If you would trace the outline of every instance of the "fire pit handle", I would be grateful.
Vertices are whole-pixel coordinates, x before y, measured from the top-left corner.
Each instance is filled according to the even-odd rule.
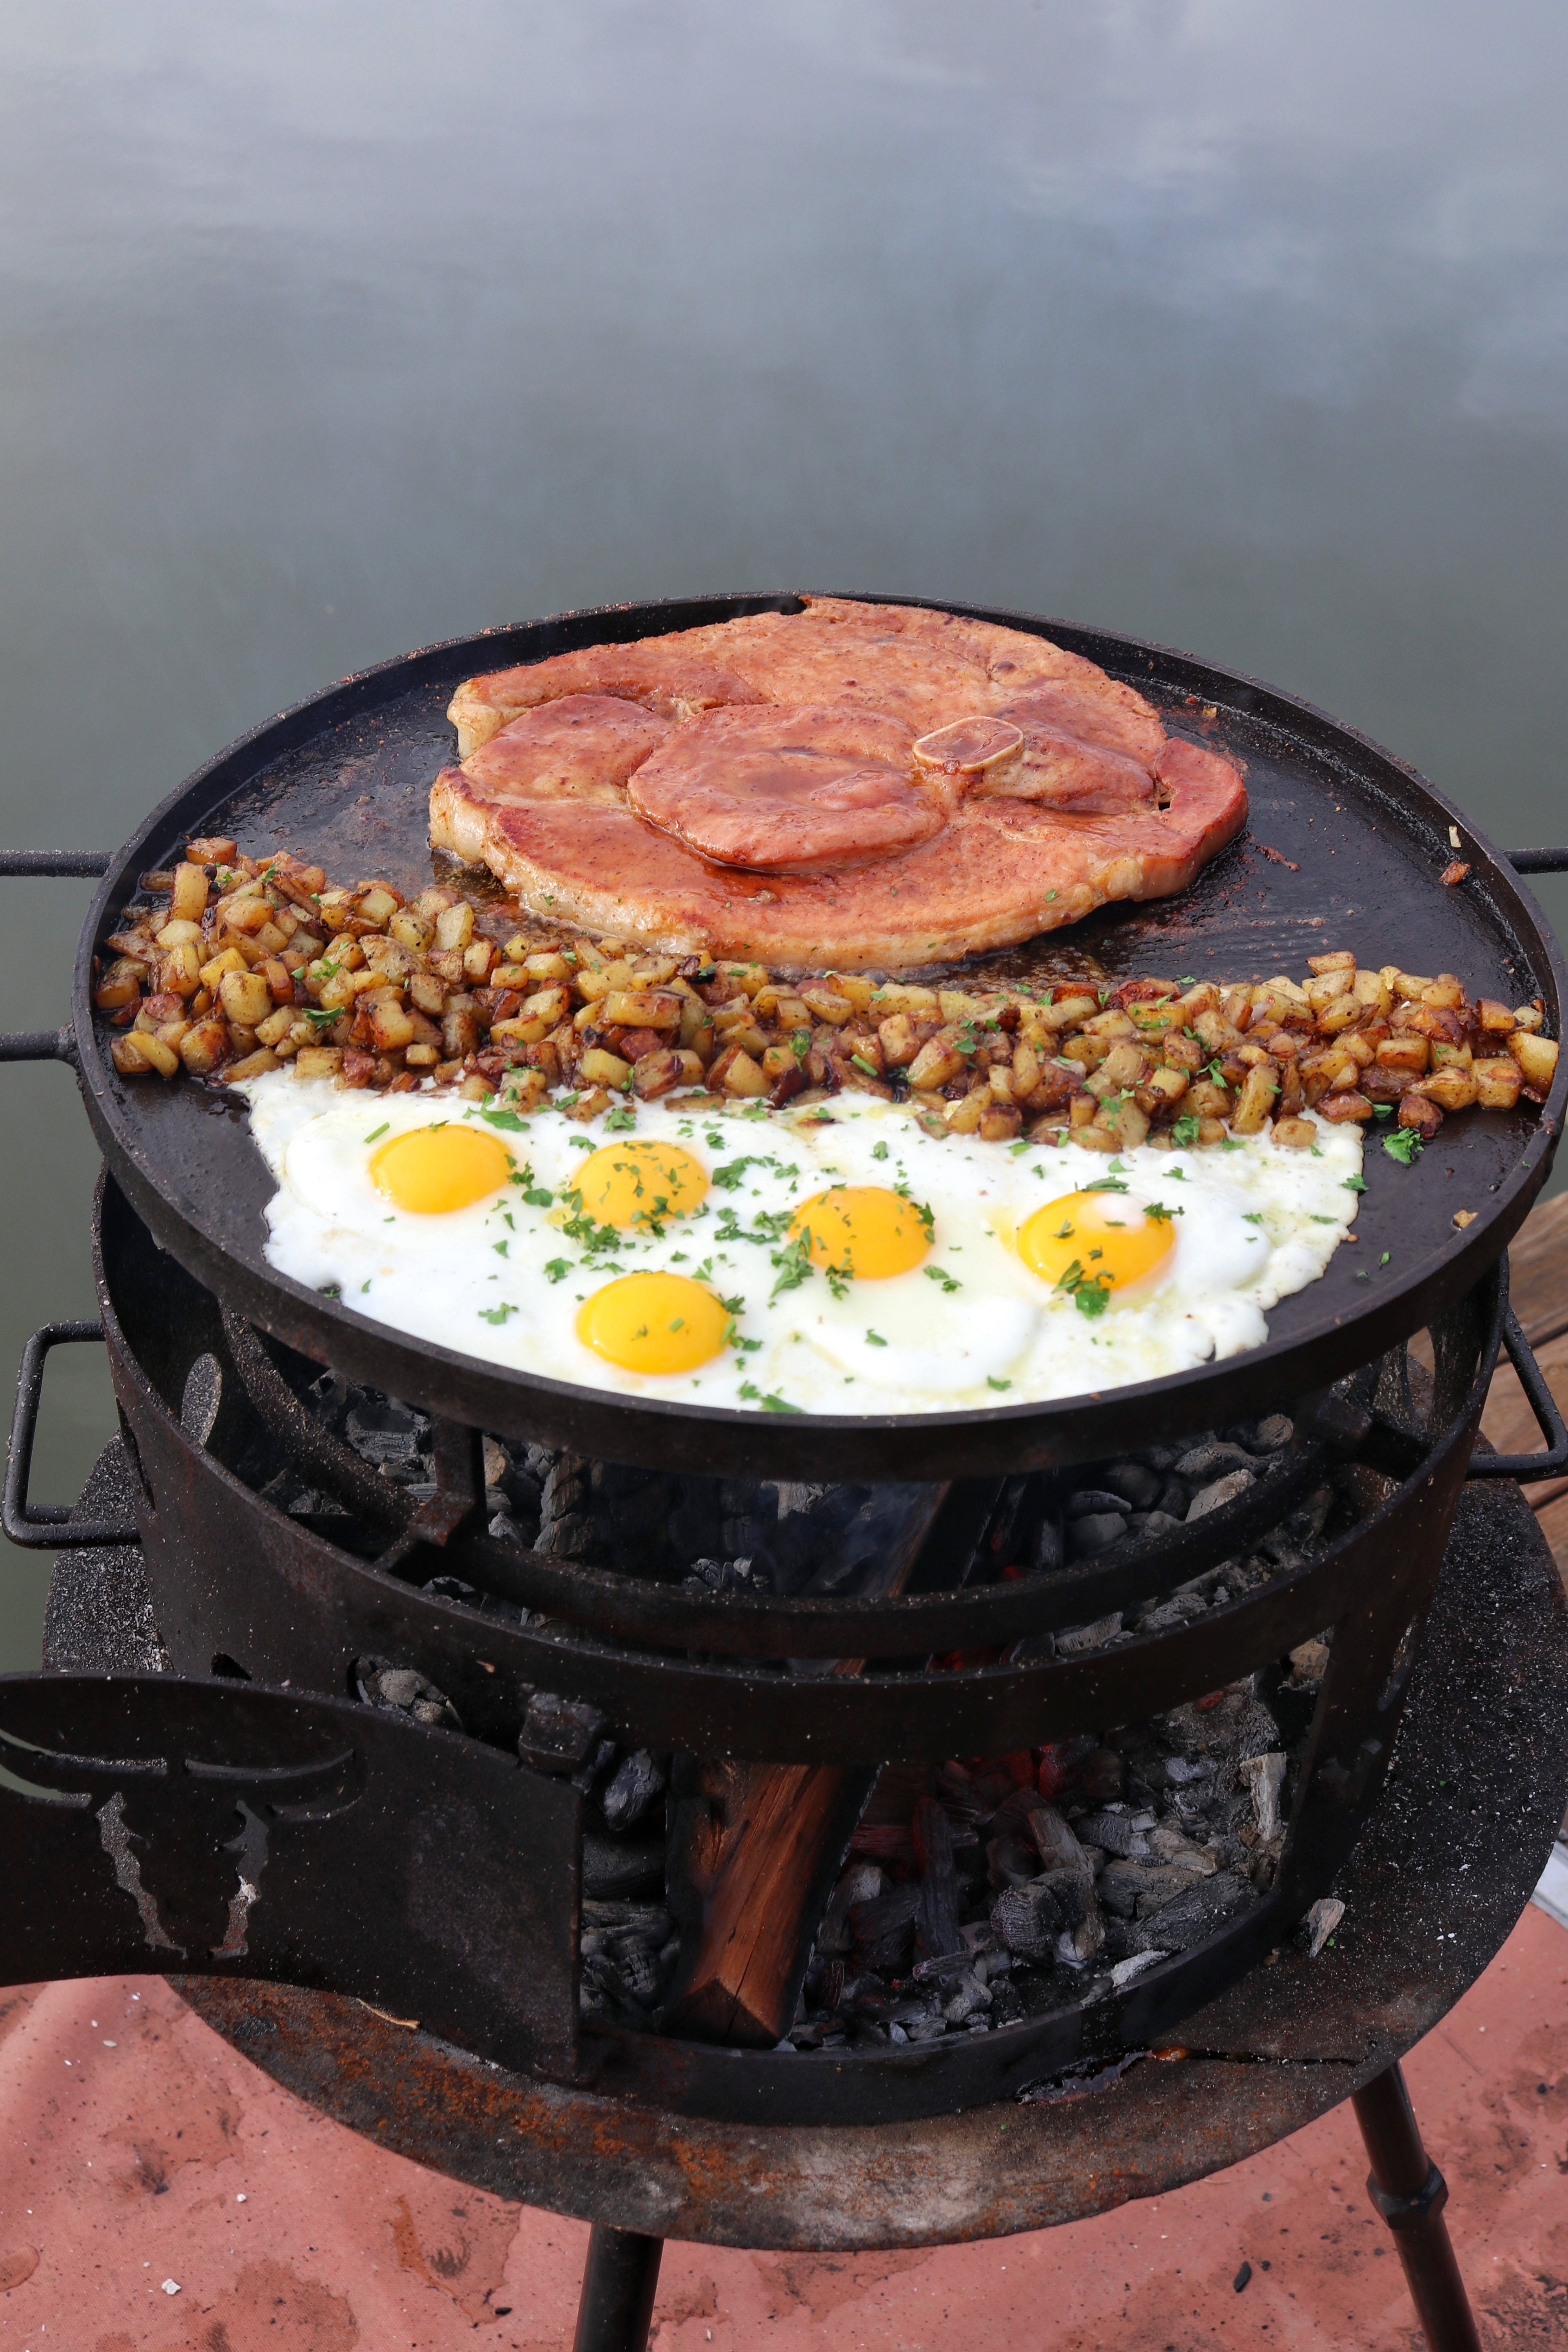
[[[68,1507],[30,1504],[27,1494],[44,1371],[48,1352],[56,1344],[103,1340],[104,1334],[98,1320],[48,1323],[33,1333],[24,1348],[18,1376],[16,1402],[9,1442],[1,1517],[6,1536],[18,1546],[32,1549],[120,1548],[141,1543],[139,1528],[74,1518]]]
[[[1568,872],[1568,846],[1523,848],[1503,852],[1505,856],[1517,872],[1523,874]]]
[[[1469,1465],[1468,1477],[1509,1477],[1526,1484],[1559,1475],[1568,1469],[1568,1428],[1514,1313],[1510,1307],[1504,1314],[1503,1346],[1547,1444],[1544,1452],[1524,1454],[1476,1454]]]
[[[100,878],[107,872],[112,853],[55,851],[0,851],[0,877],[40,877]],[[74,1032],[68,1024],[58,1030],[0,1034],[0,1063],[60,1060],[74,1068],[78,1066]]]

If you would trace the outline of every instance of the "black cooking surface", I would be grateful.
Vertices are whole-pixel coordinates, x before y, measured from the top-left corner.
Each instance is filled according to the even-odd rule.
[[[1031,625],[1134,684],[1163,709],[1170,729],[1238,754],[1247,764],[1248,827],[1178,898],[1112,908],[1029,946],[964,965],[976,979],[1089,975],[1103,983],[1140,974],[1234,982],[1304,973],[1307,955],[1350,948],[1361,962],[1458,974],[1468,992],[1516,1003],[1542,992],[1552,1034],[1560,1034],[1560,971],[1528,894],[1454,808],[1389,755],[1303,704],[1175,654],[1046,621]],[[224,752],[159,812],[115,865],[92,920],[109,929],[140,869],[164,863],[187,832],[224,832],[258,856],[285,846],[324,866],[333,881],[380,875],[406,893],[452,871],[427,845],[427,787],[456,748],[444,709],[459,677],[576,644],[640,634],[792,600],[756,598],[592,614],[429,650],[333,689]],[[108,1154],[156,1233],[197,1275],[279,1336],[354,1369],[378,1357],[382,1384],[448,1407],[478,1381],[497,1393],[487,1425],[560,1431],[593,1393],[535,1381],[410,1342],[272,1272],[262,1255],[262,1209],[273,1188],[239,1105],[191,1085],[125,1084],[92,1047],[83,1054],[88,1101]],[[1356,1242],[1343,1244],[1321,1280],[1271,1310],[1268,1343],[1246,1358],[1249,1406],[1332,1376],[1412,1330],[1479,1274],[1517,1228],[1542,1179],[1568,1070],[1546,1110],[1459,1113],[1409,1168],[1381,1150],[1382,1121],[1369,1130]],[[708,1428],[704,1459],[717,1467],[718,1425],[742,1423],[749,1456],[813,1453],[823,1475],[828,1431],[868,1426],[812,1419],[813,1440],[794,1445],[773,1418],[615,1401],[620,1440],[595,1449],[627,1459],[665,1456],[677,1420]],[[939,1423],[973,1445],[979,1423],[1011,1433],[1001,1450],[1010,1461],[1076,1452],[1079,1412],[1067,1402],[974,1415],[918,1416],[933,1449]],[[1222,1380],[1226,1364],[1112,1394],[1147,1434],[1136,1401]],[[1471,879],[1446,889],[1449,823],[1458,825]],[[1174,1417],[1186,1423],[1215,1415],[1211,1393]],[[1365,1325],[1352,1350],[1332,1344],[1352,1323]],[[84,974],[78,970],[77,1022],[85,1029]],[[1324,1341],[1321,1360],[1286,1361]]]

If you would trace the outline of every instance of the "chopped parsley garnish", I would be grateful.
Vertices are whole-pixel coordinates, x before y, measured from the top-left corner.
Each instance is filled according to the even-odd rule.
[[[791,1403],[775,1393],[763,1394],[750,1381],[742,1383],[739,1393],[743,1400],[759,1403],[765,1411],[797,1413],[803,1409]]]
[[[627,1106],[616,1106],[608,1112],[605,1119],[605,1131],[627,1130],[634,1129],[636,1124],[635,1114]]]
[[[884,1348],[889,1344],[885,1338],[868,1328],[866,1338],[868,1344],[880,1348]]]
[[[1091,1181],[1079,1189],[1086,1192],[1104,1192],[1125,1193],[1129,1189],[1125,1181],[1118,1175],[1108,1175]]]
[[[987,1376],[987,1386],[995,1391],[1005,1391],[1010,1389],[1012,1384],[1010,1381],[997,1378],[994,1376]]]
[[[1170,1222],[1173,1217],[1184,1214],[1184,1210],[1179,1206],[1171,1209],[1159,1201],[1145,1205],[1145,1218],[1159,1223]],[[1257,1222],[1256,1218],[1249,1221]]]
[[[871,1156],[875,1160],[886,1160],[889,1155],[888,1143],[884,1140],[878,1142],[873,1149]]]
[[[515,1306],[504,1303],[492,1309],[479,1310],[480,1318],[492,1325],[499,1326],[504,1324],[510,1315],[520,1311]]]
[[[514,1111],[504,1109],[497,1110],[482,1109],[480,1115],[487,1122],[494,1127],[510,1131],[526,1132],[525,1121]]]
[[[508,1256],[510,1245],[509,1241],[504,1238],[491,1244],[494,1253],[503,1257]]]
[[[961,1286],[958,1280],[942,1268],[928,1265],[923,1270],[927,1277],[938,1283],[945,1294],[954,1293]]]
[[[563,1258],[557,1257],[546,1263],[544,1270],[547,1278],[553,1286],[566,1277],[572,1269],[570,1262]]]
[[[1173,1124],[1172,1132],[1175,1144],[1182,1149],[1194,1147],[1198,1143],[1200,1121],[1197,1114],[1188,1113],[1178,1118]]]
[[[1358,1173],[1343,1179],[1343,1187],[1358,1193],[1364,1193],[1367,1188],[1364,1179]]]
[[[1422,1149],[1420,1139],[1414,1129],[1404,1129],[1383,1138],[1383,1149],[1392,1158],[1406,1166],[1412,1165],[1415,1155]]]
[[[1108,1271],[1090,1276],[1086,1274],[1080,1262],[1074,1258],[1054,1286],[1071,1297],[1079,1312],[1093,1319],[1105,1312],[1109,1303],[1109,1293],[1112,1278]]]
[[[389,1131],[390,1122],[384,1122],[363,1138],[363,1141],[368,1144],[375,1141]]]

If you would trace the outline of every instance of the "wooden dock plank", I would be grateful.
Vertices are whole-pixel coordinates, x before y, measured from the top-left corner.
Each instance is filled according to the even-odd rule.
[[[1568,1193],[1537,1206],[1510,1252],[1511,1302],[1559,1407],[1568,1412]],[[1483,1421],[1484,1434],[1502,1452],[1535,1451],[1542,1442],[1512,1367],[1504,1363],[1495,1375]],[[1568,1581],[1568,1476],[1524,1488],[1564,1577]]]

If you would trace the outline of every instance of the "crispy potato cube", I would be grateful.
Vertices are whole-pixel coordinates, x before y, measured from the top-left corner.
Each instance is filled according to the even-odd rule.
[[[183,1066],[176,1044],[149,1032],[134,1031],[128,1034],[134,1039],[135,1047],[147,1066],[159,1076],[166,1079],[174,1077]]]
[[[208,1075],[226,1058],[230,1043],[228,1027],[221,1018],[212,1017],[191,1025],[178,1043],[179,1055],[187,1071],[197,1076]]]
[[[852,1003],[836,990],[821,984],[807,984],[798,992],[816,1019],[837,1025],[848,1021],[856,1009]],[[963,1015],[947,1016],[945,1000],[942,1007],[945,1017],[963,1018]]]
[[[584,1082],[591,1086],[623,1090],[631,1084],[632,1064],[601,1047],[589,1047],[580,1058],[579,1076]]]
[[[1203,1078],[1190,1087],[1188,1094],[1188,1108],[1200,1118],[1212,1117],[1223,1119],[1228,1118],[1232,1106],[1230,1094],[1223,1085]]]
[[[457,904],[463,895],[459,890],[446,886],[431,885],[421,891],[411,903],[416,913],[433,925],[440,912],[447,908]]]
[[[1303,1118],[1285,1118],[1275,1121],[1272,1132],[1274,1141],[1289,1149],[1299,1150],[1310,1149],[1316,1143],[1317,1130],[1312,1122]]]
[[[1358,1001],[1364,1005],[1375,1007],[1380,1013],[1387,1014],[1392,1003],[1392,992],[1377,971],[1358,970],[1354,976],[1353,992]]]
[[[226,866],[232,865],[237,856],[237,844],[232,838],[225,836],[200,836],[191,838],[186,844],[186,856],[189,861],[204,866],[207,865]]]
[[[1356,960],[1352,952],[1346,950],[1335,950],[1306,958],[1308,969],[1316,976],[1345,971],[1353,972],[1356,967]]]
[[[1043,1027],[1051,1032],[1061,1034],[1095,1016],[1099,1010],[1098,997],[1079,992],[1068,992],[1049,1004],[1037,1007],[1035,1017]],[[889,992],[885,989],[880,992],[884,1001]],[[915,992],[904,991],[905,996]]]
[[[209,886],[207,877],[201,863],[183,862],[174,866],[170,905],[171,919],[198,922],[207,902]]]
[[[528,1018],[521,1015],[492,1023],[490,1032],[491,1042],[528,1045],[540,1043],[548,1033],[548,1024],[541,1020]],[[419,1042],[436,1042],[430,1038]]]
[[[1388,982],[1393,996],[1407,1002],[1420,1002],[1425,992],[1432,983],[1430,976],[1415,975],[1394,969],[1385,969],[1382,976]]]
[[[156,945],[166,950],[188,944],[201,945],[203,936],[201,924],[189,920],[171,920],[164,923],[156,935]]]
[[[681,1048],[695,1051],[706,1061],[712,1053],[716,1034],[714,1025],[706,1007],[700,999],[683,999],[679,1040]]]
[[[921,1042],[914,1024],[909,1015],[901,1013],[889,1015],[879,1022],[878,1033],[882,1050],[885,1067],[905,1067],[912,1062],[921,1049]]]
[[[342,1049],[338,1047],[311,1045],[300,1048],[294,1060],[295,1073],[301,1077],[336,1076],[341,1070],[343,1057]]]
[[[570,996],[566,987],[559,984],[542,989],[526,998],[520,1010],[523,1018],[542,1021],[548,1028],[565,1019],[570,1009]]]
[[[1325,1039],[1347,1031],[1366,1016],[1366,1006],[1352,993],[1347,992],[1335,997],[1317,1013],[1316,1026]]]
[[[1190,1086],[1189,1074],[1184,1069],[1162,1063],[1151,1072],[1143,1086],[1138,1090],[1140,1098],[1149,1097],[1143,1104],[1144,1108],[1152,1110],[1163,1106],[1175,1103],[1188,1093]]]
[[[484,984],[497,961],[497,952],[491,941],[477,938],[463,951],[463,966],[466,982],[473,985]]]
[[[1521,1067],[1511,1055],[1485,1058],[1473,1064],[1473,1073],[1477,1087],[1477,1102],[1482,1108],[1512,1108],[1517,1102],[1523,1080]]]
[[[435,922],[405,906],[393,915],[388,923],[388,932],[391,939],[414,954],[423,954],[435,936]]]
[[[1543,1025],[1543,1013],[1540,1002],[1531,1002],[1517,1007],[1513,1014],[1513,1024],[1516,1029],[1531,1033],[1538,1033]]]
[[[1033,1093],[1041,1082],[1041,1066],[1038,1055],[1034,1046],[1025,1039],[1020,1039],[1014,1046],[1012,1064],[1013,1090],[1016,1098],[1024,1098]]]
[[[140,967],[122,961],[110,967],[92,994],[92,1003],[100,1011],[112,1011],[138,1002],[141,995]]]
[[[1110,1154],[1119,1152],[1123,1147],[1120,1135],[1110,1126],[1097,1119],[1072,1130],[1070,1140],[1081,1148]]]
[[[197,994],[201,985],[198,947],[188,943],[173,948],[161,961],[156,971],[157,992],[188,997]]]
[[[684,1000],[669,992],[655,990],[616,990],[600,1000],[599,1016],[610,1025],[630,1028],[679,1029]]]
[[[1230,1122],[1233,1134],[1249,1134],[1258,1132],[1271,1115],[1275,1099],[1279,1090],[1279,1065],[1267,1058],[1250,1066],[1243,1083]]]
[[[224,1012],[230,1022],[256,1028],[273,1011],[273,998],[266,978],[258,971],[237,972],[231,971],[222,974],[218,992]]]
[[[762,1065],[764,1074],[772,1084],[791,1076],[799,1066],[793,1049],[786,1045],[773,1045],[766,1048],[762,1058]]]
[[[1010,1066],[999,1065],[992,1067],[987,1074],[988,1092],[994,1102],[1010,1103],[1016,1098],[1013,1074]]]
[[[1418,1033],[1406,1031],[1384,1040],[1377,1047],[1375,1059],[1380,1066],[1387,1069],[1424,1072],[1429,1065],[1431,1055],[1429,1041]]]
[[[502,1104],[521,1114],[527,1114],[539,1107],[548,1090],[544,1075],[536,1069],[514,1066],[503,1073],[500,1091]]]
[[[980,1139],[986,1142],[1012,1141],[1022,1131],[1023,1115],[1015,1106],[994,1103],[984,1113],[977,1130]]]
[[[1463,986],[1455,975],[1444,973],[1439,975],[1422,991],[1422,1003],[1437,1009],[1458,1010],[1465,1002]]]
[[[738,1097],[757,1097],[767,1092],[769,1083],[760,1064],[742,1045],[731,1045],[720,1055],[708,1072],[708,1083],[711,1087]]]
[[[1474,1024],[1486,1033],[1506,1037],[1519,1025],[1511,1010],[1497,1000],[1482,998],[1476,1003],[1473,1014]]]
[[[507,943],[507,954],[511,960],[521,961],[531,979],[535,984],[570,981],[572,969],[564,957],[557,951],[533,951],[529,950],[525,941],[515,940]],[[521,945],[523,950],[520,958],[516,952]]]
[[[403,903],[401,896],[385,883],[376,883],[359,895],[355,908],[356,918],[378,929],[384,928]],[[443,940],[442,945],[467,944],[467,937],[472,934],[472,909],[468,908],[468,930],[462,940]]]
[[[954,1101],[943,1105],[942,1117],[949,1130],[960,1134],[976,1133],[986,1112],[992,1106],[988,1090],[976,1089]]]
[[[369,996],[364,1008],[370,1024],[370,1047],[378,1054],[399,1052],[415,1040],[414,1024],[400,997],[391,994]]]
[[[1135,1149],[1146,1139],[1150,1127],[1149,1116],[1130,1095],[1118,1101],[1101,1104],[1095,1124],[1105,1128],[1114,1136],[1120,1148],[1129,1150]]]
[[[1096,1076],[1095,1092],[1103,1087],[1110,1090],[1130,1087],[1139,1084],[1147,1076],[1150,1066],[1138,1045],[1131,1043],[1119,1043],[1113,1046],[1101,1064]]]
[[[700,1083],[703,1074],[702,1065],[695,1055],[674,1048],[661,1047],[642,1055],[632,1067],[633,1090],[641,1097],[654,1099],[679,1086],[689,1086]]]
[[[966,1066],[964,1056],[951,1045],[933,1038],[921,1048],[909,1066],[908,1076],[910,1087],[922,1091],[937,1090],[963,1074]]]
[[[221,1072],[225,1082],[230,1085],[258,1076],[282,1066],[275,1054],[268,1049],[261,1048],[229,1065]]]
[[[1315,1106],[1320,1116],[1333,1123],[1365,1122],[1373,1118],[1373,1106],[1366,1097],[1353,1087],[1338,1089],[1321,1097]]]
[[[416,973],[409,980],[407,992],[409,1003],[429,1017],[439,1018],[445,1009],[447,992],[445,982],[433,974]]]
[[[279,1008],[255,1028],[259,1045],[274,1049],[289,1034],[294,1025],[295,1013],[290,1006]]]
[[[1413,1088],[1402,1097],[1397,1114],[1399,1128],[1415,1129],[1424,1142],[1432,1139],[1440,1129],[1445,1115],[1439,1104],[1424,1092]]]
[[[1510,1052],[1519,1066],[1526,1087],[1543,1094],[1550,1088],[1555,1072],[1559,1049],[1557,1042],[1522,1029],[1515,1032],[1509,1041]]]
[[[445,908],[436,916],[435,938],[437,948],[446,952],[460,951],[467,949],[473,938],[474,922],[472,908],[464,901],[457,905]]]
[[[293,974],[288,966],[278,958],[268,958],[255,971],[265,981],[273,1002],[278,1004],[293,1004]]]
[[[578,1122],[585,1123],[599,1116],[611,1107],[612,1096],[604,1087],[594,1086],[582,1090],[574,1103],[563,1105],[567,1117]],[[484,1081],[479,1081],[481,1088]]]
[[[1432,1072],[1417,1080],[1413,1090],[1436,1102],[1446,1111],[1457,1111],[1468,1108],[1477,1100],[1479,1089],[1473,1070],[1456,1066],[1449,1066]]]
[[[272,910],[264,894],[255,886],[247,886],[245,890],[233,894],[219,902],[219,911],[227,929],[244,935],[253,935],[269,924]]]
[[[1468,1070],[1473,1065],[1473,1053],[1468,1044],[1456,1045],[1448,1041],[1435,1038],[1430,1041],[1431,1066],[1436,1069],[1456,1066]]]
[[[442,1043],[447,1058],[460,1059],[476,1050],[480,1033],[478,1014],[469,1008],[446,1011],[441,1021]]]
[[[438,1047],[427,1044],[415,1043],[407,1048],[405,1055],[405,1065],[410,1068],[433,1068],[439,1063],[440,1055]]]
[[[141,1034],[132,1030],[111,1040],[110,1048],[111,1061],[121,1076],[129,1077],[155,1075],[153,1066],[142,1052],[142,1038]]]
[[[1082,1024],[1084,1034],[1114,1043],[1119,1039],[1136,1037],[1136,1024],[1128,1013],[1116,1007],[1094,1013]]]

